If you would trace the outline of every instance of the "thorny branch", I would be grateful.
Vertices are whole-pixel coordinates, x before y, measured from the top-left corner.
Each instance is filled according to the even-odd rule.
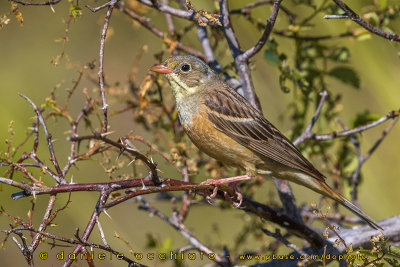
[[[104,87],[104,66],[103,68],[104,60],[104,48],[109,22],[112,13],[115,5],[116,5],[119,0],[112,0],[108,3],[108,7],[104,23],[100,41],[99,62],[99,70],[98,75],[100,88],[103,104],[103,116],[104,116],[102,132],[107,134],[108,128],[108,105],[106,101],[106,95]],[[95,12],[96,9],[92,10]]]
[[[53,142],[52,137],[48,130],[41,112],[31,100],[27,97],[21,94],[19,95],[23,97],[24,98],[30,103],[34,110],[37,116],[38,120],[42,126],[44,131],[48,146],[49,151],[51,156],[50,159],[57,172],[57,176],[53,176],[53,177],[57,182],[61,184],[67,182],[65,180],[59,164],[55,155],[54,149],[53,146]],[[33,153],[32,157],[35,157],[36,151],[31,152]]]

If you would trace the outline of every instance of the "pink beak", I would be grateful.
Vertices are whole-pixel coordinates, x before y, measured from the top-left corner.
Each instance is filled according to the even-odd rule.
[[[163,74],[169,74],[173,72],[173,71],[174,70],[169,67],[163,64],[158,64],[160,65],[155,65],[150,68],[151,71]]]

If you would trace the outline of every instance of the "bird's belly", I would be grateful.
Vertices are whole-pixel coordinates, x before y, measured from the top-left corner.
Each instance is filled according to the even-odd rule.
[[[184,129],[194,144],[202,151],[212,157],[226,164],[248,170],[253,169],[263,161],[250,150],[241,145],[231,138],[222,132],[216,129],[208,119],[208,118],[200,115],[200,114],[194,117],[190,125],[184,125]]]

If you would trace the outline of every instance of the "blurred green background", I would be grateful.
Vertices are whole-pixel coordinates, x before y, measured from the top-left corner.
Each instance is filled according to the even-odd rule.
[[[9,138],[8,127],[10,121],[14,121],[15,143],[21,142],[33,121],[34,112],[28,103],[17,94],[22,93],[30,98],[38,105],[43,102],[53,88],[57,87],[57,94],[63,97],[65,88],[71,88],[81,66],[94,60],[98,61],[99,42],[105,11],[93,13],[83,7],[83,15],[70,25],[69,38],[65,48],[67,55],[56,68],[51,62],[62,52],[62,42],[55,41],[64,36],[65,26],[64,22],[68,17],[69,6],[66,0],[54,6],[55,13],[47,6],[38,7],[34,6],[20,7],[24,20],[24,27],[20,26],[17,20],[10,13],[10,4],[3,0],[0,4],[0,14],[6,14],[12,20],[0,32],[0,152],[6,151],[5,140]],[[399,57],[400,45],[376,36],[358,43],[349,38],[336,39],[328,42],[346,45],[351,51],[351,64],[360,74],[362,90],[356,90],[335,80],[329,81],[330,91],[343,93],[342,109],[340,117],[347,125],[355,114],[366,110],[383,115],[400,107],[400,61]],[[359,200],[364,210],[377,221],[400,213],[398,190],[400,186],[400,126],[396,125],[384,142],[362,169],[364,179],[360,187]],[[143,78],[150,66],[157,62],[152,55],[164,48],[160,40],[148,31],[136,25],[128,18],[116,10],[110,21],[111,33],[105,45],[105,76],[109,84],[126,82],[137,51],[144,45],[148,45],[148,52],[144,54],[137,78],[138,83]],[[137,209],[138,203],[131,201],[109,210],[112,220],[102,214],[101,221],[110,245],[128,254],[128,249],[122,241],[113,237],[114,230],[129,241],[134,250],[141,252],[156,252],[145,247],[149,233],[166,247],[176,249],[187,245],[186,241],[174,230],[164,222]],[[230,245],[235,237],[242,229],[244,222],[240,217],[242,212],[232,209],[220,210],[214,206],[193,206],[186,224],[200,240],[220,251],[220,244]],[[279,120],[292,96],[281,91],[277,82],[278,72],[274,67],[266,63],[261,53],[254,58],[253,82],[261,101],[265,116],[284,133],[290,133],[290,120]],[[75,193],[67,210],[59,215],[55,221],[60,226],[48,231],[70,237],[77,227],[84,229],[98,197],[98,193]],[[89,161],[72,170],[68,179],[73,175],[75,182],[91,182],[108,181],[107,177],[96,161]],[[1,184],[0,203],[10,214],[26,219],[30,199],[11,200],[10,194],[17,191]],[[111,117],[110,122],[114,140],[134,128],[135,133],[147,137],[142,129],[134,125],[131,114],[125,113]],[[260,33],[252,28],[248,22],[241,18],[235,17],[233,24],[243,48],[247,48],[258,40]],[[54,138],[57,155],[65,161],[68,148],[66,139],[68,126],[64,121],[54,128],[56,121],[52,120],[48,122]],[[319,26],[310,34],[315,35],[343,32],[346,26],[353,22],[346,20],[326,20],[316,17],[311,21]],[[14,265],[21,266],[26,263],[16,245],[9,239],[4,248],[0,250],[0,262],[2,266]],[[71,102],[72,115],[76,115],[80,111],[83,101],[82,89],[86,87],[91,90],[97,86],[91,79],[97,80],[97,69],[86,74]],[[59,263],[53,257],[64,248],[52,248],[46,244],[39,247],[38,252],[45,251],[52,255],[45,261],[35,258],[37,266],[48,266]],[[362,151],[366,152],[381,134],[382,126],[362,134]],[[318,201],[318,196],[307,189],[293,186],[298,203],[309,203]],[[164,16],[150,9],[147,14],[160,29],[166,31]],[[49,197],[39,195],[34,220],[38,223]],[[201,50],[193,29],[181,42]],[[169,202],[155,202],[155,196],[146,196],[147,199],[169,215],[171,211]],[[292,48],[289,39],[274,36],[279,44],[289,55]],[[211,1],[192,0],[196,7],[214,10]],[[263,17],[270,14],[270,6],[264,6],[257,9],[254,14]],[[230,60],[228,51],[223,51],[216,56],[223,64]],[[7,229],[10,220],[4,216],[0,216],[0,229]],[[250,1],[230,1],[230,9],[241,7]],[[111,261],[99,262],[99,266],[121,266],[115,258]],[[265,184],[267,192],[275,194],[272,181]],[[90,241],[101,242],[96,227]],[[57,208],[65,204],[66,196],[58,196]],[[176,177],[176,172],[163,170],[166,177]],[[110,115],[118,109],[118,102],[110,106]],[[351,1],[355,10],[365,1]],[[81,1],[80,7],[87,3],[94,6],[102,3]],[[242,249],[251,249],[253,244],[250,240]],[[285,19],[279,18],[276,24],[278,30]],[[186,23],[179,19],[174,19],[178,27]],[[142,261],[151,265],[160,265],[165,263]],[[392,26],[400,33],[400,24]],[[81,261],[76,266],[87,265]],[[288,1],[287,6],[295,10]],[[22,180],[18,175],[13,179]]]

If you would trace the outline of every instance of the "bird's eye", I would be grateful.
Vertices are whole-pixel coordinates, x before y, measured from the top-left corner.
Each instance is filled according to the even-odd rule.
[[[189,64],[183,64],[180,69],[181,69],[182,72],[189,72],[191,68]]]

